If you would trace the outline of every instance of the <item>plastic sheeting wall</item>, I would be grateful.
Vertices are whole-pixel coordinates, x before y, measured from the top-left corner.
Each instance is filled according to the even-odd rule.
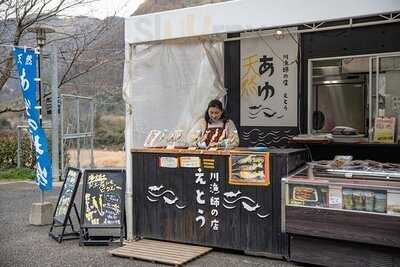
[[[206,40],[193,39],[185,42],[171,41],[149,46],[145,45],[132,47],[125,64],[124,87],[124,95],[127,103],[133,110],[133,147],[142,147],[145,139],[151,129],[166,129],[170,130],[181,129],[187,133],[197,120],[202,117],[210,100],[217,98],[221,99],[227,94],[223,86],[223,43]]]

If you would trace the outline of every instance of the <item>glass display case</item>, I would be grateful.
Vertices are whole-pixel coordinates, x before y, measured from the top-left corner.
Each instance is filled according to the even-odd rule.
[[[384,163],[367,160],[352,160],[345,156],[341,156],[329,161],[320,161],[308,163],[303,169],[282,180],[282,231],[288,235],[291,259],[330,267],[333,260],[339,266],[379,266],[374,259],[393,259],[393,255],[397,255],[400,248],[400,164]],[[324,256],[314,253],[315,249],[323,251]],[[372,258],[370,253],[375,253]],[[396,266],[392,264],[384,266]]]
[[[394,216],[400,216],[400,171],[395,164],[378,166],[378,162],[358,161],[354,161],[350,162],[344,166],[339,167],[323,162],[311,163],[300,172],[283,180],[284,196],[284,206],[309,207],[356,212],[383,214]]]

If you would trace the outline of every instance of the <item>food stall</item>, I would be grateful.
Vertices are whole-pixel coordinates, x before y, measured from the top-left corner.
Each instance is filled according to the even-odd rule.
[[[311,178],[306,174],[291,175],[310,160],[330,160],[337,155],[353,155],[355,160],[371,159],[389,163],[396,151],[394,132],[375,135],[374,126],[377,118],[396,114],[397,100],[395,85],[398,64],[396,51],[400,51],[400,42],[391,42],[398,34],[400,1],[353,1],[344,3],[347,8],[338,9],[338,1],[324,1],[323,8],[317,0],[284,2],[284,7],[261,0],[249,1],[239,0],[218,4],[132,17],[126,21],[126,59],[124,81],[124,95],[127,105],[126,124],[127,182],[126,201],[128,238],[141,237],[240,250],[260,255],[283,257],[301,262],[327,265],[347,259],[347,244],[361,256],[356,259],[363,263],[367,251],[392,251],[397,245],[395,238],[385,238],[396,233],[397,215],[383,213],[379,205],[380,197],[388,197],[388,190],[396,190],[397,180],[366,179],[362,176],[355,179],[322,176],[315,170]],[[231,119],[237,127],[240,140],[240,148],[221,147],[215,150],[191,149],[182,144],[153,146],[144,147],[152,129],[165,134],[174,130],[179,135],[185,135],[197,119],[203,116],[208,100],[222,98]],[[343,213],[343,206],[317,208],[299,205],[289,199],[291,195],[297,201],[309,197],[321,205],[330,199],[329,190],[315,187],[322,184],[329,189],[331,184],[338,187],[336,201],[351,190],[352,200],[362,193],[362,200],[375,198],[372,211],[346,209]],[[376,225],[382,217],[388,230],[383,239],[361,238],[356,225],[344,230],[335,237],[329,228],[347,224],[349,218],[357,222],[354,215],[364,217]],[[263,171],[249,176],[236,165],[249,159],[254,166],[263,165]],[[309,136],[327,134],[340,125],[347,127],[337,129],[342,135],[310,143]],[[331,253],[322,262],[316,258],[325,253],[312,246],[313,239]],[[306,225],[308,212],[314,212],[315,222],[300,230],[302,223]],[[307,133],[306,142],[291,139],[301,133]],[[392,144],[372,144],[376,136],[377,141],[393,139]],[[312,190],[302,186],[290,187],[298,184],[310,184]],[[357,65],[367,62],[367,71]],[[385,90],[381,88],[383,75],[386,82]],[[242,16],[243,9],[253,16]],[[335,223],[331,224],[327,219],[332,216]],[[323,233],[315,234],[319,226]],[[384,56],[392,59],[380,61]],[[385,158],[385,151],[392,153]],[[371,188],[364,192],[359,188]],[[271,13],[266,17],[265,10]],[[370,229],[361,227],[364,232]],[[343,244],[344,250],[338,249]]]
[[[240,250],[248,253],[280,258],[287,256],[288,252],[286,237],[281,231],[281,178],[304,165],[307,155],[303,149],[269,149],[262,152],[240,149],[214,151],[177,149],[148,149],[132,149],[133,174],[134,204],[133,215],[135,219],[133,229],[135,236],[214,247]]]

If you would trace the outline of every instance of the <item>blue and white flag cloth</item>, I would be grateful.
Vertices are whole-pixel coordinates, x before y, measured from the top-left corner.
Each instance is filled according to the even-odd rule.
[[[49,158],[47,138],[43,129],[40,124],[39,115],[36,104],[36,69],[38,57],[38,53],[31,49],[15,48],[14,51],[14,58],[18,73],[20,84],[22,89],[26,112],[28,120],[29,130],[31,134],[36,153],[36,166],[37,170],[36,181],[42,191],[52,191],[52,166]]]

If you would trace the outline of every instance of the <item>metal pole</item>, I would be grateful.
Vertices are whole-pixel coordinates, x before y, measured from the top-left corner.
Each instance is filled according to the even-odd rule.
[[[57,53],[56,46],[52,46],[50,58],[51,70],[51,90],[52,116],[51,114],[52,120],[52,158],[53,180],[60,178],[59,177],[59,125],[58,102],[58,82]]]
[[[94,154],[93,156],[94,142],[95,135],[94,128],[94,118],[96,114],[95,108],[95,104],[93,100],[91,100],[91,141],[90,139],[91,145],[90,153],[91,161],[91,168],[94,168]]]
[[[128,240],[133,240],[133,231],[134,227],[133,218],[134,209],[133,196],[133,186],[132,173],[133,173],[131,149],[133,146],[133,111],[131,106],[129,102],[133,96],[132,94],[134,89],[131,84],[126,86],[128,87],[124,87],[125,93],[125,109],[126,107],[125,115],[126,119],[125,130],[125,143],[126,165],[126,195],[125,197],[126,201],[125,205],[126,211],[127,237]],[[132,72],[133,67],[131,61],[132,60],[135,47],[130,45],[126,45],[125,50],[125,58],[127,59],[124,64],[128,64],[125,69],[126,71],[124,75],[129,76]]]
[[[368,101],[368,105],[369,107],[368,112],[369,116],[368,123],[368,142],[372,142],[373,129],[372,116],[372,94],[373,82],[372,78],[373,72],[373,59],[371,56],[369,59],[369,80]]]
[[[41,74],[41,54],[38,54],[38,89],[38,97],[40,112],[39,114],[40,126],[42,126],[42,117],[43,113],[42,110],[43,110],[42,105],[42,91]],[[43,46],[39,45],[40,49],[40,52],[42,52],[42,47]]]
[[[21,150],[20,152],[21,148],[21,131],[20,127],[17,126],[17,168],[21,168]]]
[[[376,105],[375,118],[378,118],[380,116],[379,111],[379,79],[380,79],[379,74],[380,76],[379,69],[379,57],[376,57],[376,75]],[[375,130],[374,133],[375,135]]]
[[[62,94],[60,100],[61,100],[60,104],[61,126],[61,139],[60,137],[61,145],[61,180],[64,176],[64,161],[65,163],[64,155],[65,151],[64,153],[64,102],[63,95]]]
[[[81,137],[79,137],[80,131],[80,99],[78,98],[77,97],[76,102],[77,108],[76,106],[77,114],[77,132],[78,136],[77,141],[77,167],[79,170],[80,166],[80,143]]]
[[[312,73],[313,67],[312,69],[313,64],[312,60],[308,60],[308,69],[307,73],[308,77],[308,84],[307,99],[308,113],[307,111],[308,116],[307,123],[308,127],[307,128],[307,134],[313,134],[313,109],[313,94],[312,77]]]
[[[38,88],[39,106],[40,110],[39,115],[39,124],[41,128],[42,126],[42,115],[43,111],[42,104],[42,95],[41,76],[41,59],[42,47],[43,46],[39,45],[40,49],[40,53],[38,55],[38,77]],[[44,203],[44,192],[45,191],[41,190],[40,198],[40,202],[43,203]]]

